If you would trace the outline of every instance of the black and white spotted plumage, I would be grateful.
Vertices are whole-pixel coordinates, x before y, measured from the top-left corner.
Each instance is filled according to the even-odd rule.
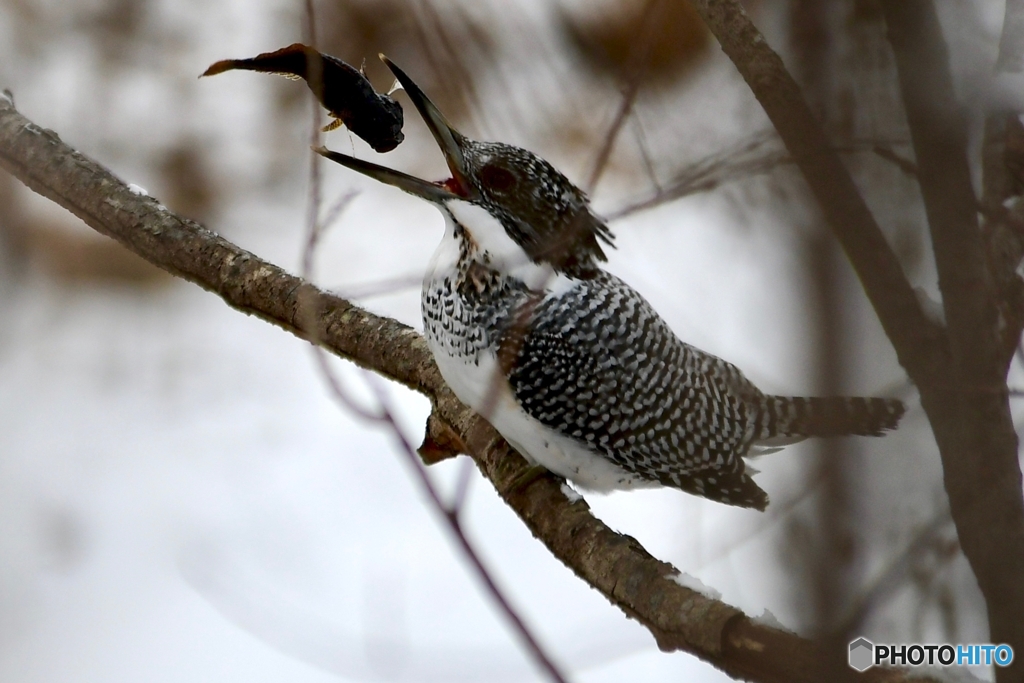
[[[481,413],[522,455],[587,489],[602,491],[664,485],[729,504],[764,509],[769,499],[746,472],[744,456],[815,436],[878,435],[896,426],[905,409],[900,400],[873,398],[798,398],[764,395],[733,365],[682,342],[638,292],[598,266],[605,258],[600,242],[611,244],[612,235],[603,221],[591,211],[586,196],[550,164],[526,150],[499,143],[474,142],[457,133],[402,70],[390,64],[444,152],[453,177],[442,183],[431,183],[337,153],[323,152],[334,160],[436,203],[445,217],[446,232],[431,261],[423,283],[422,308],[425,338],[447,383],[464,403]]]
[[[446,378],[463,400],[477,409],[488,410],[488,394],[496,381],[506,380],[514,401],[535,424],[505,424],[504,435],[520,448],[526,439],[518,431],[543,427],[560,434],[613,465],[612,473],[590,478],[545,449],[524,455],[589,488],[604,490],[658,484],[674,487],[724,503],[764,509],[768,498],[746,473],[743,458],[756,443],[789,442],[812,436],[875,435],[895,426],[904,408],[898,400],[853,398],[793,398],[763,395],[735,366],[680,341],[647,301],[621,280],[602,271],[533,302],[530,290],[517,280],[489,269],[481,262],[484,255],[472,251],[465,227],[451,219],[453,238],[459,242],[459,262],[444,277],[428,276],[422,295],[425,334]],[[518,351],[509,372],[500,374],[495,361],[500,345],[511,335],[519,335]],[[515,409],[491,404],[492,422],[515,422]],[[459,386],[474,370],[479,376],[476,389]],[[525,325],[515,319],[523,310],[532,311]]]
[[[854,434],[875,435],[895,426],[904,408],[897,400],[851,398],[793,398],[763,395],[735,366],[680,341],[664,321],[641,296],[616,277],[603,272],[561,297],[547,299],[537,310],[509,379],[513,394],[527,413],[548,427],[571,436],[630,473],[721,502],[764,509],[768,498],[745,472],[742,458],[756,444],[818,436]]]

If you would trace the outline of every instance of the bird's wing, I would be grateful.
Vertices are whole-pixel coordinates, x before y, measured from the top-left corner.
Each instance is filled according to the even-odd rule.
[[[745,473],[743,459],[752,435],[752,400],[758,392],[734,366],[681,342],[647,302],[626,284],[605,272],[557,295],[549,295],[537,306],[508,377],[515,398],[530,416],[639,476],[726,503],[763,508],[768,498]]]

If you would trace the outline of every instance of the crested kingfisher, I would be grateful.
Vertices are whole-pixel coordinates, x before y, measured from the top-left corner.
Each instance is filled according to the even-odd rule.
[[[612,234],[604,221],[591,210],[587,196],[547,161],[524,149],[497,142],[478,142],[461,135],[403,71],[382,56],[420,113],[444,155],[452,177],[436,183],[322,148],[316,151],[342,165],[435,204],[445,218],[446,230],[424,276],[421,303],[425,337],[442,375],[459,399],[482,415],[524,457],[586,490],[606,491],[665,485],[726,504],[765,510],[769,498],[747,473],[744,458],[807,438],[852,435],[878,436],[896,426],[906,407],[898,399],[839,397],[802,398],[767,395],[754,386],[737,367],[681,341],[640,293],[598,265],[606,259],[602,244],[612,246]]]

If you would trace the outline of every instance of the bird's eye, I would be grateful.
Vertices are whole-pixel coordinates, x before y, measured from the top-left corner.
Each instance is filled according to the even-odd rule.
[[[504,168],[494,165],[487,165],[482,168],[480,173],[481,179],[486,187],[498,192],[506,192],[512,189],[516,183],[516,179],[512,172]]]

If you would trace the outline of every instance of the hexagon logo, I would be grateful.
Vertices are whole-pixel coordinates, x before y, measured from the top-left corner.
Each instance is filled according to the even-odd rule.
[[[857,671],[862,672],[873,666],[873,654],[874,644],[862,636],[849,644],[849,666]]]

